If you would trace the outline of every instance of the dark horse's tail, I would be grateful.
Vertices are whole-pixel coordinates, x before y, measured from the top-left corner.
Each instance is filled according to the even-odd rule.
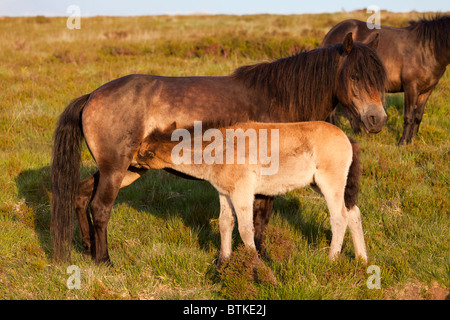
[[[356,141],[349,137],[349,140],[352,146],[353,154],[352,161],[347,178],[347,181],[344,193],[344,197],[345,205],[347,209],[351,209],[356,204],[359,191],[360,178],[361,174],[360,151],[359,147]]]
[[[51,170],[52,205],[51,226],[52,237],[54,249],[54,259],[62,261],[70,260],[71,245],[72,241],[73,217],[73,206],[80,179],[81,145],[81,140],[83,136],[81,125],[81,111],[88,99],[90,95],[85,95],[71,101],[61,115],[58,122],[54,135],[53,157],[52,161]]]

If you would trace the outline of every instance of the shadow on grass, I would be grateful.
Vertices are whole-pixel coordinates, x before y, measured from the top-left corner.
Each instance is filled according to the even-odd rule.
[[[152,170],[128,187],[121,189],[114,205],[125,204],[140,212],[146,212],[168,221],[173,217],[181,218],[185,226],[191,229],[198,237],[198,241],[201,248],[206,250],[212,247],[220,248],[220,239],[217,222],[220,210],[217,192],[208,182],[187,180],[162,171]],[[50,231],[51,204],[50,167],[46,166],[42,168],[22,171],[17,177],[16,181],[19,197],[24,199],[25,203],[34,213],[34,227],[42,247],[49,256],[53,253]],[[316,220],[302,218],[298,200],[294,197],[276,197],[273,211],[279,212],[290,223],[300,230],[309,243],[316,243],[318,234],[322,231],[320,218]],[[75,250],[82,251],[80,232],[76,221],[73,243]],[[237,222],[233,235],[235,239],[234,247],[241,243],[237,230]],[[96,168],[83,168],[83,177],[87,177],[90,173],[94,172]],[[327,230],[326,239],[331,240],[331,231]]]
[[[31,210],[34,215],[34,227],[42,247],[47,255],[51,255],[53,251],[52,246],[50,232],[50,171],[50,167],[46,166],[39,169],[26,170],[19,173],[19,174],[16,178],[16,183],[19,198],[24,199],[25,203]]]

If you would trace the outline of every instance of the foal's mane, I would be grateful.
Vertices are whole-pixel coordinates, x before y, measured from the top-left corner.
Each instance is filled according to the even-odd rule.
[[[337,78],[338,67],[340,58],[343,52],[343,44],[334,45],[309,51],[303,51],[295,55],[273,61],[238,67],[231,76],[235,79],[240,80],[249,87],[259,91],[271,101],[271,112],[287,114],[291,121],[324,120],[322,115],[330,107],[329,102],[332,100]],[[351,77],[350,72],[357,72],[365,87],[374,86],[381,93],[385,91],[386,73],[383,65],[375,51],[367,46],[355,42],[347,60],[347,70],[342,70],[345,77]]]
[[[424,45],[428,45],[428,44],[437,49],[444,48],[448,48],[450,45],[450,15],[446,14],[438,14],[430,18],[423,18],[417,21],[409,21],[410,26],[409,27],[411,31],[416,33],[418,41]]]

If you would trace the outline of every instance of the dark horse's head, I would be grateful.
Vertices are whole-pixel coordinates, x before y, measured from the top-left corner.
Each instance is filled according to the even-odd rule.
[[[335,105],[339,102],[346,107],[358,118],[362,120],[367,131],[373,133],[380,132],[387,118],[382,102],[384,95],[387,78],[386,71],[374,48],[378,45],[378,37],[368,45],[361,43],[354,43],[350,32],[345,38],[343,43],[299,53],[295,55],[270,62],[265,62],[253,65],[243,66],[235,70],[233,77],[242,81],[249,87],[255,88],[261,97],[267,97],[270,102],[270,113],[279,116],[282,121],[300,121],[325,120]]]
[[[387,119],[383,104],[387,78],[386,71],[375,50],[378,44],[378,34],[372,42],[367,45],[357,42],[354,43],[352,39],[352,33],[348,33],[345,37],[342,45],[337,45],[340,55],[340,60],[335,87],[335,96],[339,102],[349,109],[350,112],[361,120],[367,132],[372,133],[380,132]]]

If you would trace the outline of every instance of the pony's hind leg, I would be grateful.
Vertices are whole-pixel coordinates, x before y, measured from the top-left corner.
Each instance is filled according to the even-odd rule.
[[[100,176],[97,188],[93,199],[91,203],[91,210],[93,225],[95,244],[93,255],[96,263],[110,263],[110,260],[107,245],[107,225],[109,221],[112,208],[123,179],[124,173],[118,172],[102,172],[100,168]]]
[[[95,238],[93,224],[88,209],[89,203],[93,200],[98,184],[100,175],[99,170],[90,177],[80,182],[77,195],[75,201],[75,209],[80,227],[80,229],[82,240],[82,245],[84,249],[84,254],[95,258]],[[144,169],[137,169],[130,167],[126,172],[120,186],[122,188],[129,185],[143,175],[148,170]]]
[[[340,192],[340,188],[335,188],[330,184],[326,186],[322,186],[320,190],[326,199],[330,214],[330,220],[332,232],[332,239],[330,247],[329,258],[334,259],[340,254],[347,226],[349,227],[351,234],[356,258],[360,258],[367,262],[367,253],[364,238],[359,207],[355,205],[350,209],[347,209],[345,205],[343,192]]]
[[[99,172],[97,171],[94,175],[80,182],[77,193],[75,201],[75,209],[77,216],[80,228],[82,240],[82,245],[84,249],[84,255],[91,255],[92,253],[91,249],[93,245],[93,238],[94,238],[92,222],[88,211],[88,207],[95,193],[95,190],[97,186],[99,177]]]
[[[316,185],[314,189],[324,196],[330,213],[330,221],[332,233],[332,240],[330,245],[329,258],[333,260],[340,254],[342,247],[343,241],[348,223],[348,213],[344,203],[344,196],[345,180],[340,178],[334,177],[330,175],[323,175],[317,174],[315,177]],[[317,188],[321,190],[316,190]]]
[[[367,263],[368,256],[367,258],[367,253],[364,238],[361,219],[360,210],[355,204],[348,212],[348,224],[351,234],[353,242],[355,253],[355,258],[360,258]]]
[[[330,212],[330,220],[332,232],[332,240],[330,246],[329,258],[333,260],[338,257],[341,251],[344,237],[348,223],[348,217],[346,207],[342,205],[340,210],[337,208],[340,206],[336,205],[328,205]]]

